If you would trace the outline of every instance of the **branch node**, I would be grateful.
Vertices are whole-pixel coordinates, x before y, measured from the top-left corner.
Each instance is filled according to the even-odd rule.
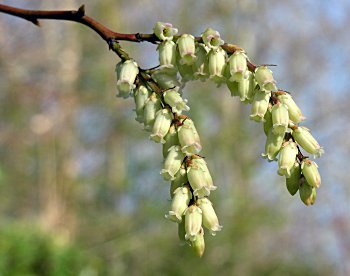
[[[85,16],[85,5],[84,4],[79,7],[79,8],[76,12],[77,15],[81,17]]]

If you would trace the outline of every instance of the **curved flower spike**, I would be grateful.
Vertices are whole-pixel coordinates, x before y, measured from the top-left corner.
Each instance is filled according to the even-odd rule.
[[[175,35],[178,33],[178,29],[174,28],[173,27],[171,23],[169,23],[157,22],[154,27],[153,29],[154,33],[161,41],[168,40],[172,40],[174,35]]]

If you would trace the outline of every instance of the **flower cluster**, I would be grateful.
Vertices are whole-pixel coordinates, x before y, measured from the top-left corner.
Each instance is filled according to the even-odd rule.
[[[116,65],[118,96],[126,98],[132,95],[135,101],[136,120],[144,125],[144,129],[150,133],[149,138],[155,142],[162,144],[164,161],[160,173],[164,179],[171,182],[170,188],[171,204],[170,210],[164,217],[178,224],[179,238],[191,246],[200,257],[204,251],[204,228],[213,235],[222,228],[209,198],[210,193],[216,189],[205,160],[200,154],[202,147],[199,135],[193,122],[188,116],[183,114],[190,109],[182,95],[182,91],[186,82],[192,80],[212,80],[218,85],[226,84],[232,96],[237,96],[242,102],[251,104],[251,112],[250,119],[263,124],[263,128],[267,137],[263,157],[271,161],[278,161],[278,174],[285,176],[287,189],[293,196],[298,190],[301,200],[307,205],[314,204],[316,196],[316,190],[320,185],[321,180],[316,163],[303,155],[299,147],[316,157],[322,156],[323,150],[307,128],[299,125],[305,118],[289,93],[278,89],[271,70],[266,65],[256,66],[250,63],[245,51],[237,47],[232,51],[228,51],[218,32],[210,28],[206,29],[198,39],[189,34],[177,35],[178,30],[168,23],[157,22],[154,28],[154,35],[158,38],[159,66],[148,70],[141,70],[134,60],[124,60]]]

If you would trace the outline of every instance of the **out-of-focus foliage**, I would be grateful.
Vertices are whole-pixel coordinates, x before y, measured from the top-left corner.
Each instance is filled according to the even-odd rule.
[[[209,83],[191,83],[186,86],[185,95],[191,108],[190,113],[202,138],[203,152],[218,189],[213,195],[213,201],[224,229],[214,238],[208,238],[203,258],[199,259],[186,247],[179,246],[176,225],[165,220],[164,215],[170,206],[168,184],[158,175],[161,167],[161,148],[148,140],[148,135],[134,119],[133,102],[116,98],[114,67],[119,60],[99,37],[85,27],[72,22],[42,21],[42,27],[38,28],[23,20],[0,14],[0,212],[6,232],[18,233],[12,223],[5,227],[6,220],[30,221],[45,232],[25,231],[18,234],[33,251],[33,255],[46,256],[45,248],[55,248],[56,240],[64,240],[69,252],[78,263],[84,260],[101,275],[214,275],[314,275],[349,274],[350,239],[348,159],[350,144],[344,139],[350,131],[347,110],[349,102],[347,97],[349,58],[346,54],[348,17],[342,15],[350,10],[348,1],[332,1],[332,9],[323,1],[256,1],[167,1],[101,1],[85,0],[87,14],[119,32],[151,32],[155,21],[170,21],[183,32],[199,35],[208,25],[218,30],[226,41],[238,44],[246,49],[253,62],[279,64],[273,70],[279,86],[291,92],[307,117],[307,121],[327,152],[319,163],[323,181],[315,206],[307,208],[297,199],[290,197],[282,178],[275,177],[277,166],[259,158],[265,144],[262,126],[250,121],[248,108],[229,96],[228,89]],[[124,48],[145,68],[157,65],[156,45],[123,43]],[[29,8],[60,9],[77,8],[81,3],[74,1],[8,1],[3,3]],[[31,242],[30,236],[48,236],[43,250],[38,249],[39,242]],[[20,242],[9,240],[7,244],[20,253]],[[62,264],[60,275],[70,275],[64,270],[76,265]],[[0,248],[8,256],[19,254]],[[28,275],[35,274],[35,270],[27,270]],[[343,135],[334,130],[341,127]],[[84,275],[95,275],[89,270]],[[44,257],[40,257],[42,263],[47,263]]]

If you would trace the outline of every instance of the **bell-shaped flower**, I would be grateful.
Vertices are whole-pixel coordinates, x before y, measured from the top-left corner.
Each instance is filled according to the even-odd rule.
[[[161,42],[157,48],[159,52],[159,58],[160,68],[164,68],[173,69],[175,74],[176,72],[176,44],[172,41],[163,41],[162,44]]]
[[[190,108],[186,105],[187,101],[186,99],[183,99],[178,91],[179,91],[178,87],[177,87],[170,89],[166,90],[163,94],[164,101],[172,108],[172,112],[179,114],[183,113],[181,112],[184,111],[188,111]]]
[[[181,164],[182,164],[185,157],[185,155],[181,150],[179,146],[174,146],[169,149],[169,151],[167,157],[165,158],[163,168],[160,173],[163,176],[164,180],[168,180],[167,181],[175,179],[175,175],[179,170],[181,168]]]
[[[189,118],[183,119],[181,124],[178,128],[178,136],[179,142],[181,146],[181,150],[188,156],[195,154],[198,154],[202,149],[202,147],[198,133],[195,127],[193,121]]]
[[[209,195],[211,191],[216,189],[218,187],[214,186],[212,178],[208,169],[206,163],[203,158],[193,156],[191,161],[187,166],[187,174],[188,180],[192,189],[193,189],[193,194],[199,198],[202,198]]]
[[[156,115],[159,110],[161,110],[161,103],[159,99],[156,94],[157,93],[152,93],[149,97],[145,102],[144,113],[143,120],[144,118],[144,126],[145,130],[149,131],[152,130]]]
[[[190,201],[192,197],[192,194],[188,186],[185,185],[185,186],[177,188],[174,192],[174,195],[172,199],[171,205],[171,209],[165,217],[175,222],[180,223],[182,222],[182,217],[184,213],[187,208]]]
[[[243,80],[243,79],[247,77],[248,68],[247,67],[247,57],[244,51],[237,50],[230,56],[228,61],[230,74],[230,81],[235,81],[239,82]]]
[[[298,151],[296,143],[290,140],[290,141],[285,142],[282,144],[282,148],[281,148],[278,160],[278,167],[279,165],[278,173],[279,175],[283,175],[287,177],[288,179],[291,175],[291,170],[295,164],[297,153],[298,155]]]
[[[219,223],[218,218],[211,202],[208,198],[204,197],[205,198],[198,199],[196,203],[202,211],[202,218],[203,224],[210,232],[213,236],[215,236],[217,231],[221,231],[222,227]]]
[[[295,102],[290,94],[286,93],[285,93],[278,95],[278,99],[284,104],[288,107],[288,111],[290,120],[294,122],[296,124],[300,123],[301,121],[305,119],[300,109]]]
[[[202,34],[202,40],[205,45],[211,49],[218,49],[222,44],[223,46],[224,42],[221,38],[219,32],[214,30],[211,28],[207,28]]]
[[[149,90],[143,85],[141,85],[135,90],[134,94],[135,108],[135,110],[137,117],[135,118],[137,122],[143,123],[144,121],[144,109],[146,101],[148,98],[150,94]]]
[[[209,76],[214,82],[219,83],[226,81],[226,80],[224,76],[226,64],[226,52],[221,48],[219,48],[215,50],[212,49],[208,54],[208,62]]]
[[[269,102],[268,108],[265,114],[264,119],[263,127],[265,135],[267,136],[269,132],[270,128],[274,127],[273,126],[272,119],[272,112],[271,114],[272,108],[272,106]]]
[[[284,104],[280,102],[277,102],[276,104],[272,106],[272,110],[271,111],[272,115],[273,131],[276,134],[284,135],[287,130],[289,122],[288,107]]]
[[[292,135],[295,140],[303,149],[309,153],[314,155],[316,157],[320,157],[324,152],[323,148],[322,148],[316,140],[311,134],[309,130],[305,127],[295,127],[294,129],[293,127]]]
[[[261,90],[272,91],[277,91],[276,82],[273,77],[272,71],[266,66],[260,66],[256,68],[255,73],[255,78]]]
[[[181,57],[180,62],[182,64],[192,65],[195,61],[196,60],[195,49],[195,43],[194,36],[193,36],[189,34],[183,34],[177,41],[178,48],[180,57]]]
[[[186,240],[195,241],[198,233],[200,232],[202,223],[202,211],[199,207],[195,205],[190,205],[185,211],[185,232],[186,230],[185,238]]]
[[[205,248],[204,231],[202,227],[201,228],[194,241],[191,241],[191,246],[196,254],[197,256],[202,257],[203,253],[204,255]]]
[[[170,189],[170,195],[172,199],[174,192],[177,188],[182,186],[188,182],[187,173],[185,167],[184,169],[184,164],[182,164],[180,169],[179,170],[175,175],[175,179],[171,182]]]
[[[149,138],[157,143],[161,143],[163,144],[167,141],[164,138],[165,136],[168,132],[171,124],[174,117],[172,113],[167,109],[162,109],[157,112],[154,124],[153,123],[152,133]]]
[[[154,33],[161,41],[168,40],[172,40],[174,35],[175,35],[178,33],[178,29],[174,28],[173,28],[172,24],[169,23],[157,22],[154,27],[153,29]]]
[[[167,68],[161,68],[163,69],[156,70],[152,75],[152,77],[162,89],[169,89],[178,86],[180,86],[180,83],[177,77],[177,74],[171,70],[167,70]]]
[[[296,193],[299,189],[300,185],[301,174],[301,170],[300,165],[296,160],[293,166],[290,170],[290,177],[288,178],[286,178],[286,185],[287,189],[292,196],[296,194]]]
[[[195,79],[201,79],[199,80],[204,81],[209,77],[208,64],[208,56],[207,58],[208,51],[207,47],[203,44],[202,43],[198,43],[197,45],[195,55],[196,53],[196,59],[192,67],[193,69],[193,75]]]
[[[301,184],[299,188],[299,192],[300,198],[305,205],[309,206],[314,204],[316,199],[316,188],[309,185],[305,179],[304,178],[300,178],[302,179]]]
[[[136,87],[134,83],[139,72],[138,66],[136,62],[132,60],[126,60],[126,61],[118,63],[116,66],[116,71],[118,82],[117,80],[118,97],[126,98],[130,96],[131,91]]]
[[[282,144],[284,140],[284,133],[282,134],[276,134],[274,133],[272,128],[271,127],[268,131],[268,133],[265,146],[265,152],[261,154],[263,158],[267,158],[269,162],[270,161],[275,161],[278,159],[276,158],[282,146]]]
[[[321,183],[321,178],[319,173],[317,164],[313,161],[309,159],[304,159],[302,162],[301,166],[302,172],[308,184],[313,187],[319,188]]]
[[[166,157],[168,153],[169,148],[170,148],[175,145],[179,145],[179,143],[177,131],[174,125],[171,125],[168,132],[164,138],[165,142],[163,145],[163,158],[167,158]]]
[[[250,119],[255,121],[258,122],[265,122],[264,117],[269,105],[269,101],[271,94],[272,93],[265,93],[264,91],[260,91],[260,90],[255,93],[254,98],[252,103]]]
[[[252,73],[248,71],[247,72],[247,77],[242,79],[238,82],[238,88],[240,99],[240,101],[247,103],[253,102],[251,101],[253,100],[255,93],[255,87],[256,85],[254,77]]]

